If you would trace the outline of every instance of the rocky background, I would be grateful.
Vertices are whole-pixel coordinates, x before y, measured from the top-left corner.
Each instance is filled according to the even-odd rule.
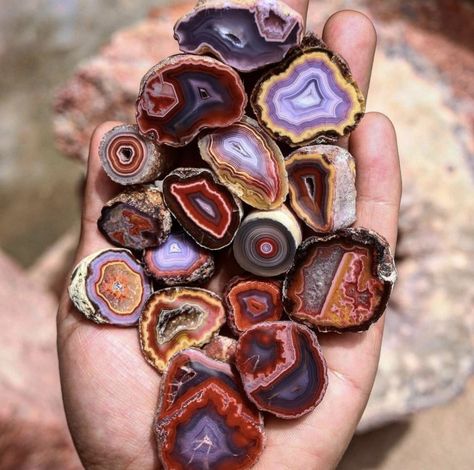
[[[361,422],[359,435],[354,438],[340,469],[472,469],[472,447],[466,446],[474,418],[474,383],[470,377],[474,369],[474,222],[474,43],[472,39],[474,5],[468,0],[344,0],[314,0],[311,4],[310,27],[318,31],[331,13],[347,7],[365,11],[375,22],[380,40],[367,108],[389,114],[398,130],[404,185],[398,254],[399,280],[387,316],[387,325],[379,374],[369,405]],[[176,48],[170,34],[174,18],[191,6],[182,2],[170,8],[157,8],[166,2],[147,0],[28,0],[3,4],[0,10],[0,174],[0,313],[3,327],[0,332],[0,469],[81,469],[66,428],[61,404],[55,347],[55,315],[57,296],[63,285],[77,238],[80,188],[88,138],[94,125],[104,119],[133,120],[133,103],[142,74],[161,57]]]

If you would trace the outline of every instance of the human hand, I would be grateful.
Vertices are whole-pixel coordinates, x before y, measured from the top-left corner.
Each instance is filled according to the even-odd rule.
[[[76,311],[65,292],[61,301],[58,316],[58,347],[63,397],[68,423],[79,454],[86,468],[120,469],[125,468],[149,469],[159,467],[152,426],[158,395],[160,376],[142,358],[136,328],[124,329],[106,326],[98,327]],[[366,332],[355,334],[320,334],[319,338],[328,366],[329,385],[323,401],[313,412],[300,419],[289,422],[271,418],[266,419],[267,442],[265,450],[255,469],[326,469],[335,467],[345,451],[366,404],[375,378],[383,331],[383,317]],[[367,113],[348,141],[340,143],[348,146],[357,163],[357,225],[372,229],[383,235],[395,249],[401,185],[395,132],[389,120],[381,114]],[[376,41],[373,25],[363,14],[344,10],[332,16],[326,24],[322,35],[329,48],[339,53],[348,61],[355,79],[366,96],[368,88]],[[96,228],[102,205],[121,189],[109,180],[101,168],[98,153],[99,143],[104,133],[119,123],[105,123],[95,130],[91,143],[83,211],[81,237],[76,257],[76,262],[95,251],[111,247]],[[293,0],[291,6],[303,13],[307,7],[307,1]],[[212,285],[217,291],[222,287],[222,280]]]

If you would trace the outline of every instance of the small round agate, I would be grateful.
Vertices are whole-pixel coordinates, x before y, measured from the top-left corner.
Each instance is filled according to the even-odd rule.
[[[206,355],[211,358],[217,360],[230,363],[234,362],[236,346],[237,346],[237,341],[233,338],[232,338],[218,334],[212,338],[210,342],[208,343],[202,348]]]
[[[110,324],[120,326],[131,326],[137,323],[146,301],[151,293],[151,286],[140,264],[130,251],[123,249],[109,249],[97,252],[83,259],[75,268],[72,274],[68,292],[71,300],[77,309],[89,319],[99,324]]]
[[[166,205],[187,233],[200,245],[211,250],[221,249],[229,245],[233,240],[242,218],[242,208],[240,203],[229,191],[226,187],[218,182],[211,171],[205,169],[179,168],[168,174],[163,183],[163,193]]]
[[[230,67],[210,57],[181,54],[166,58],[155,66],[143,77],[136,105],[137,111],[136,116],[139,129],[142,134],[153,139],[162,144],[179,147],[189,144],[202,129],[225,127],[241,119],[247,102],[247,98],[242,81],[236,72]]]
[[[268,412],[278,417],[286,419],[292,419],[300,417],[312,411],[323,399],[327,386],[328,379],[326,363],[319,345],[316,335],[308,328],[293,322],[281,321],[279,322],[268,322],[253,326],[241,335],[238,341],[235,359],[235,364],[240,374],[245,391],[248,397],[260,410]]]
[[[99,148],[99,156],[103,167],[108,176],[114,181],[122,185],[128,185],[146,183],[151,182],[157,179],[164,169],[166,161],[164,150],[160,148],[152,141],[143,137],[138,131],[137,125],[119,125],[107,132],[102,139]]]
[[[262,453],[265,440],[263,425],[263,417],[247,399],[238,380],[229,364],[211,359],[201,351],[191,348],[176,354],[171,360],[161,382],[158,409],[154,426],[157,439],[159,456],[164,469],[241,470],[252,468]]]
[[[349,68],[345,61],[336,54],[320,46],[308,46],[304,44],[301,48],[296,49],[281,63],[265,74],[257,84],[252,93],[252,105],[258,121],[273,137],[281,140],[292,146],[301,146],[316,142],[332,142],[346,135],[356,127],[365,110],[365,99],[351,76]],[[315,40],[311,37],[305,44],[312,44]]]
[[[126,189],[107,203],[103,208],[98,223],[98,227],[102,234],[113,244],[136,250],[141,250],[160,245],[166,240],[171,230],[172,222],[171,214],[165,205],[160,191],[155,186],[137,186]]]
[[[286,158],[286,166],[289,178],[290,194],[290,205],[297,216],[316,232],[333,232],[351,225],[356,219],[356,203],[355,164],[354,159],[348,151],[340,147],[332,145],[317,145],[300,148]]]
[[[277,0],[209,0],[199,2],[196,7],[177,22],[174,29],[174,35],[183,52],[202,54],[210,53],[243,73],[252,71],[272,63],[279,62],[286,54],[290,48],[298,44],[301,40],[304,29],[303,20],[300,14],[287,6],[284,2]]]
[[[177,352],[192,346],[201,346],[207,343],[218,331],[225,321],[225,311],[220,297],[210,291],[198,288],[188,287],[170,287],[158,291],[152,294],[147,302],[140,319],[139,330],[141,348],[146,360],[160,372],[164,371],[171,356]]]
[[[258,276],[268,277],[277,276],[286,272],[291,267],[295,253],[302,239],[302,234],[298,222],[291,212],[283,205],[281,209],[270,211],[255,211],[249,214],[243,221],[233,244],[234,257],[240,266],[247,271]]]
[[[201,283],[207,280],[213,275],[215,266],[212,254],[198,245],[188,236],[182,232],[176,232],[170,234],[166,241],[158,247],[152,249],[146,250],[144,257],[147,272],[156,279],[170,286],[182,284]]]
[[[216,130],[203,136],[199,141],[199,147],[202,158],[211,166],[221,183],[226,185],[236,196],[254,208],[266,210],[277,208],[282,205],[288,193],[288,180],[283,156],[279,148],[271,138],[261,130],[256,121],[245,116],[242,120],[224,129]]]
[[[227,315],[227,324],[237,336],[256,324],[268,321],[276,321],[280,320],[283,313],[282,294],[282,286],[280,281],[276,281],[249,277],[236,276],[230,280],[226,287],[223,297]]]
[[[284,282],[283,294],[285,310],[293,320],[303,322],[321,332],[366,331],[371,324],[378,320],[385,310],[396,276],[394,261],[387,242],[379,235],[367,229],[357,228],[342,230],[336,234],[323,237],[310,237],[300,246],[293,266],[288,273]]]

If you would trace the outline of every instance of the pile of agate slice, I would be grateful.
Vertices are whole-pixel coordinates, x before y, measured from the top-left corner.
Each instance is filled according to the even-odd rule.
[[[368,329],[383,313],[396,276],[394,262],[386,240],[368,229],[351,227],[356,221],[355,161],[348,151],[334,144],[353,130],[363,115],[365,103],[345,61],[312,34],[304,36],[302,16],[278,0],[204,0],[176,23],[174,34],[182,52],[159,62],[143,77],[136,103],[136,123],[117,126],[104,135],[99,150],[104,172],[124,189],[103,207],[97,228],[114,247],[89,255],[75,267],[69,289],[71,301],[91,322],[136,328],[144,358],[162,377],[154,428],[159,455],[163,468],[251,469],[265,448],[264,413],[288,420],[309,413],[323,400],[328,380],[325,359],[317,338],[328,332],[356,332]]]

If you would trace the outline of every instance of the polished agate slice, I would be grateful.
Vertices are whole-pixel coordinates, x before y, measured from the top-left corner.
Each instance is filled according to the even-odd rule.
[[[179,168],[167,175],[163,182],[163,195],[167,206],[184,229],[199,245],[212,250],[224,248],[231,243],[240,224],[242,216],[242,209],[240,204],[228,190],[228,189],[217,181],[212,172],[206,169]]]
[[[335,53],[326,49],[321,42],[314,46],[316,39],[310,38],[299,48],[294,49],[282,63],[276,66],[262,77],[252,92],[252,105],[258,121],[272,136],[283,141],[292,146],[300,146],[312,143],[331,142],[346,135],[356,127],[365,110],[365,101],[363,96],[352,77],[347,63]]]
[[[279,322],[267,322],[256,325],[246,331],[239,337],[235,359],[236,366],[240,374],[245,391],[248,397],[259,409],[273,414],[278,417],[286,419],[292,419],[300,417],[312,411],[323,399],[327,386],[327,367],[315,333],[305,326],[293,322],[281,321]]]
[[[145,251],[144,260],[147,272],[156,279],[170,286],[182,284],[201,283],[209,279],[214,274],[214,259],[211,253],[198,245],[188,236],[184,232],[179,232],[171,233],[165,242],[158,247]]]
[[[217,360],[230,363],[234,362],[236,346],[237,346],[237,341],[233,338],[232,338],[218,334],[212,338],[210,342],[208,343],[202,348],[206,355],[211,358]]]
[[[165,205],[160,191],[155,186],[139,186],[126,189],[105,204],[101,212],[101,216],[98,220],[98,227],[102,234],[113,244],[136,250],[141,250],[162,244],[167,238],[171,230],[172,222],[171,214]]]
[[[265,210],[277,208],[282,205],[288,193],[288,182],[283,155],[273,140],[260,129],[256,121],[245,116],[242,120],[224,129],[220,129],[207,134],[199,140],[199,147],[202,158],[211,166],[221,183],[225,184],[233,193],[246,203],[255,208]]]
[[[227,324],[237,336],[256,324],[268,321],[276,321],[280,320],[283,313],[282,294],[282,286],[280,281],[261,279],[244,276],[236,276],[230,280],[226,287],[223,297],[227,315]]]
[[[166,58],[156,65],[143,77],[136,105],[137,109],[137,122],[140,132],[162,144],[178,147],[188,144],[202,129],[226,127],[241,119],[247,102],[247,98],[242,81],[236,72],[230,67],[213,58],[186,54],[181,54]]]
[[[109,249],[94,253],[80,261],[73,271],[68,291],[71,300],[77,309],[87,318],[99,324],[110,324],[120,326],[131,326],[137,323],[146,301],[151,293],[151,286],[139,262],[130,251],[123,249]]]
[[[139,335],[142,352],[147,361],[160,372],[164,371],[170,358],[177,352],[191,346],[201,346],[209,342],[225,322],[225,311],[220,297],[210,291],[192,287],[172,287],[159,290],[152,294],[148,300],[141,316],[139,326]]]
[[[277,276],[284,273],[291,267],[295,253],[302,239],[302,234],[298,222],[291,212],[284,206],[280,209],[269,211],[255,211],[249,214],[243,221],[233,244],[234,257],[242,268],[258,276],[268,277]]]
[[[290,204],[297,216],[316,232],[333,232],[347,227],[356,221],[355,162],[350,153],[341,147],[330,145],[316,145],[301,148],[292,153],[286,160],[286,166],[289,178],[290,196]]]
[[[251,403],[247,400],[239,382],[229,364],[211,359],[199,350],[191,348],[175,355],[170,362],[167,371],[161,380],[158,409],[154,426],[157,439],[159,456],[164,469],[215,470],[243,470],[252,468],[262,453],[265,440],[263,425],[263,418]]]
[[[180,48],[183,52],[202,54],[210,53],[242,72],[249,72],[272,63],[279,62],[286,54],[290,48],[300,43],[304,29],[302,16],[280,0],[206,0],[198,3],[196,7],[177,22],[174,31],[175,39],[179,42]]]
[[[378,320],[384,311],[396,278],[395,266],[387,241],[373,231],[361,228],[343,230],[335,234],[322,237],[310,237],[300,246],[292,269],[288,272],[283,289],[285,309],[293,320],[300,321],[322,332],[334,331],[338,332],[367,330],[371,324]]]
[[[114,181],[122,185],[128,185],[152,182],[157,179],[166,167],[166,151],[161,147],[157,146],[155,142],[145,138],[138,132],[137,126],[133,125],[119,125],[107,132],[102,139],[99,148],[99,156],[103,167],[108,176]]]

